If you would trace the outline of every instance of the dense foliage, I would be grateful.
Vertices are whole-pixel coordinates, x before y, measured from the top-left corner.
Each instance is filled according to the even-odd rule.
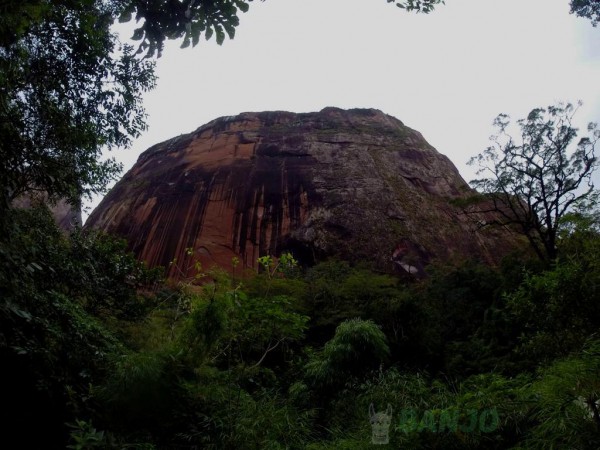
[[[261,449],[265,448],[360,449],[370,445],[369,405],[382,412],[388,403],[393,410],[389,436],[390,447],[451,449],[512,448],[597,448],[600,441],[599,390],[600,341],[596,333],[600,323],[598,280],[600,276],[600,234],[593,218],[574,216],[559,240],[560,258],[547,269],[514,255],[496,270],[471,261],[458,266],[432,266],[426,279],[408,282],[342,261],[329,261],[301,271],[292,257],[260,259],[264,269],[258,274],[234,279],[223,271],[197,269],[197,275],[177,285],[162,281],[125,251],[124,244],[106,236],[77,231],[67,237],[56,228],[44,207],[27,210],[11,210],[1,225],[7,233],[1,244],[0,354],[8,377],[3,385],[5,442],[20,442],[23,448],[212,448]]]
[[[113,2],[97,0],[48,2],[37,0],[3,2],[0,23],[0,193],[0,206],[3,210],[19,195],[40,191],[55,199],[63,198],[78,206],[82,198],[101,191],[121,168],[112,159],[101,160],[102,150],[125,146],[145,128],[143,110],[141,106],[141,93],[153,87],[154,77],[151,63],[134,57],[133,47],[120,44],[110,29],[116,6]]]
[[[93,409],[89,389],[106,375],[111,357],[124,350],[116,323],[141,318],[147,313],[147,301],[137,290],[158,280],[157,274],[146,270],[134,257],[124,252],[125,244],[104,236],[77,233],[68,238],[57,228],[51,215],[45,207],[26,210],[9,210],[1,219],[2,238],[0,242],[0,353],[7,380],[2,384],[3,422],[14,436],[5,442],[20,442],[24,448],[36,447],[47,441],[56,445],[65,439],[65,423],[79,413]],[[36,423],[38,433],[31,433],[30,427]]]

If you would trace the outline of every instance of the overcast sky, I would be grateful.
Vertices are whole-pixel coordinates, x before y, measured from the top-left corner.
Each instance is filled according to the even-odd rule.
[[[588,20],[577,18],[569,14],[568,0],[448,0],[429,15],[409,14],[383,0],[268,0],[252,2],[248,13],[241,15],[235,38],[219,46],[212,40],[184,50],[170,42],[157,63],[158,85],[145,98],[149,130],[135,142],[132,148],[111,153],[129,169],[144,150],[154,144],[191,131],[217,117],[249,111],[283,110],[297,112],[317,111],[327,106],[375,108],[398,118],[410,127],[420,131],[428,142],[452,160],[467,181],[474,177],[474,169],[466,165],[467,160],[487,147],[495,115],[505,112],[515,119],[523,117],[534,107],[547,106],[558,101],[585,102],[576,117],[583,132],[588,121],[600,122],[600,28],[593,28]]]

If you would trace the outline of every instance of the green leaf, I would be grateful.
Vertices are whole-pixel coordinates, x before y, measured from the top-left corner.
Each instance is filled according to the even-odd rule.
[[[218,24],[215,28],[217,44],[220,45],[222,45],[225,39],[225,34],[222,27],[219,25]]]
[[[236,1],[236,5],[242,12],[246,13],[249,9],[249,5],[243,1]]]
[[[224,26],[226,32],[230,39],[233,39],[235,35],[235,27],[233,26],[229,23],[225,23]]]

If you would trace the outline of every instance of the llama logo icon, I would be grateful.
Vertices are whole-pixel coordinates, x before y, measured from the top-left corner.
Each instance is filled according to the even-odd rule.
[[[389,444],[389,429],[391,424],[392,414],[392,408],[389,403],[385,412],[375,412],[372,402],[369,407],[369,414],[372,431],[372,444],[379,445]]]

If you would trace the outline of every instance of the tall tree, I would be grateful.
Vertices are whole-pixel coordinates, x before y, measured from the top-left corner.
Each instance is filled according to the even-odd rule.
[[[0,28],[0,206],[6,208],[17,196],[39,190],[54,198],[65,198],[75,205],[83,197],[101,190],[119,170],[119,165],[112,160],[101,161],[101,152],[107,148],[127,146],[145,127],[143,110],[141,106],[141,93],[154,85],[153,64],[135,57],[132,46],[121,45],[110,28],[117,10],[116,2],[97,0],[61,0],[54,2],[36,0],[10,1],[2,4]]]
[[[472,181],[473,186],[485,194],[491,201],[492,209],[500,214],[497,224],[518,226],[540,258],[546,260],[556,259],[557,253],[557,238],[561,220],[570,209],[583,205],[587,201],[595,201],[597,193],[591,181],[591,176],[597,165],[597,160],[594,154],[595,146],[600,137],[600,131],[593,122],[588,125],[589,136],[582,137],[572,150],[571,145],[577,136],[578,131],[571,123],[577,108],[570,104],[533,109],[526,118],[516,121],[521,133],[516,139],[509,135],[510,117],[501,113],[493,122],[499,132],[490,139],[495,143],[483,152],[470,160],[469,164],[478,166],[477,174],[485,176]]]

